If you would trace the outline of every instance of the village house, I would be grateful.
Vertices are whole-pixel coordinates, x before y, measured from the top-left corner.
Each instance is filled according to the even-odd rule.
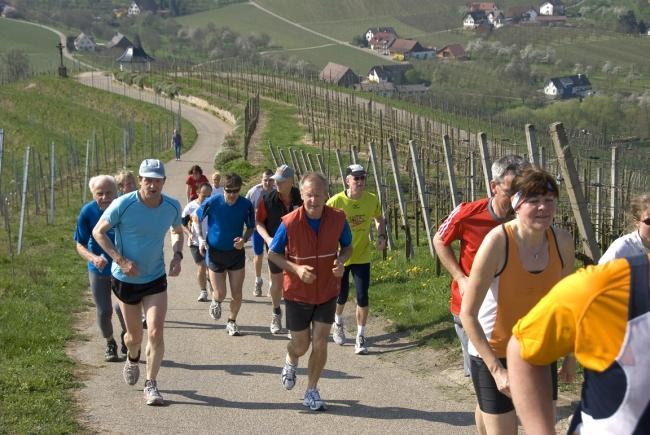
[[[518,23],[535,22],[538,16],[538,12],[534,7],[530,6],[514,6],[507,9],[505,14],[506,20],[510,20],[514,23]]]
[[[4,18],[18,18],[18,14],[16,8],[8,4],[4,4],[0,9],[0,15]]]
[[[540,25],[554,26],[559,25],[564,25],[567,21],[567,17],[563,15],[557,16],[553,16],[539,15],[536,19],[536,23]]]
[[[462,45],[458,44],[453,44],[446,46],[439,50],[436,56],[441,59],[454,60],[462,60],[467,59],[466,53]]]
[[[478,28],[482,24],[488,22],[486,13],[483,11],[475,11],[466,13],[463,19],[463,29],[474,29]]]
[[[543,2],[539,8],[539,14],[546,16],[561,16],[565,15],[565,8],[563,4],[560,0],[550,0]]]
[[[340,86],[349,87],[359,82],[359,78],[349,67],[331,62],[327,62],[329,63],[324,67],[319,76],[320,80]]]
[[[125,50],[129,47],[131,47],[134,45],[127,37],[122,34],[118,32],[112,38],[106,45],[106,49],[116,49]]]
[[[135,16],[140,14],[141,13],[141,9],[140,8],[136,3],[137,2],[132,2],[129,7],[127,11],[127,15],[130,16]]]
[[[394,34],[386,32],[378,32],[369,40],[368,45],[372,51],[376,51],[384,55],[390,55],[389,49],[397,38]]]
[[[404,85],[395,85],[395,94],[400,97],[415,97],[425,95],[429,93],[430,87],[423,84],[406,84]]]
[[[121,56],[116,59],[120,67],[120,71],[151,71],[151,62],[156,60],[147,54],[142,47],[128,47]]]
[[[75,50],[80,51],[95,51],[96,45],[94,39],[90,36],[82,32],[75,38],[73,43]]]
[[[417,59],[422,60],[435,58],[436,54],[436,50],[432,48],[424,48],[417,40],[411,39],[403,39],[397,38],[392,44],[389,49],[389,53],[393,59],[401,61],[412,59]]]
[[[578,74],[576,75],[550,78],[546,83],[544,87],[544,94],[553,98],[563,99],[575,97],[583,97],[593,95],[592,86],[586,75],[582,74]]]
[[[405,82],[405,73],[413,68],[413,65],[409,64],[394,64],[390,65],[378,65],[371,68],[368,73],[368,82],[380,83],[389,82],[395,84],[401,84]]]
[[[392,34],[395,38],[399,37],[395,31],[392,27],[375,27],[373,28],[369,28],[365,33],[365,37],[368,42],[375,37],[377,33],[379,33]]]

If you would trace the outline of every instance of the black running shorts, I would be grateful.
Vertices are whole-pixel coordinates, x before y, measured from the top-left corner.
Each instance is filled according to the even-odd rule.
[[[482,358],[470,355],[470,364],[471,378],[473,383],[479,406],[482,412],[489,414],[503,414],[515,410],[511,399],[499,391],[493,377]],[[557,363],[553,362],[550,366],[552,380],[553,400],[557,400],[558,383],[557,380]],[[507,364],[505,359],[500,359],[503,366],[507,369]]]
[[[167,291],[167,285],[166,274],[148,283],[137,284],[124,282],[119,280],[114,277],[111,277],[111,288],[116,297],[125,304],[136,305],[140,303],[144,297]]]
[[[195,264],[200,265],[200,264],[205,262],[205,257],[200,251],[199,246],[193,245],[189,245],[190,252],[194,260]]]
[[[231,270],[233,271],[243,269],[245,266],[245,253],[244,249],[235,249],[227,251],[220,251],[209,247],[207,259],[207,265],[210,270],[217,273],[222,273],[227,270]]]
[[[291,331],[301,331],[309,328],[312,322],[319,322],[331,325],[334,321],[337,297],[335,297],[330,300],[321,304],[316,305],[287,300],[285,298],[285,308],[287,329]]]

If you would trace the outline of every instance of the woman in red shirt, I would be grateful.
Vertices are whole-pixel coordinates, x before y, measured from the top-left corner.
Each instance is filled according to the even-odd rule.
[[[197,165],[193,165],[190,169],[188,173],[188,177],[186,181],[187,187],[187,202],[190,202],[198,197],[197,190],[201,185],[205,183],[209,184],[209,180],[203,174],[201,167]]]

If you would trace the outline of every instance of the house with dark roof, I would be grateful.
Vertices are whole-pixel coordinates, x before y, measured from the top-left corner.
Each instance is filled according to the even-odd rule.
[[[151,62],[155,60],[155,59],[147,54],[142,47],[128,47],[123,53],[123,54],[116,59],[120,66],[120,71],[150,71],[151,67]]]
[[[394,29],[395,28],[389,27],[372,27],[374,28],[369,28],[365,33],[365,37],[368,42],[375,37],[377,33],[385,33],[392,34],[397,39],[398,35]]]
[[[489,22],[485,11],[475,11],[466,13],[463,19],[463,29],[474,29],[478,28],[481,24]]]
[[[128,49],[126,48],[131,47],[134,45],[127,37],[122,34],[118,32],[112,38],[106,45],[107,49],[117,48],[123,50]]]
[[[407,63],[405,64],[377,65],[372,67],[368,73],[368,82],[380,83],[389,82],[395,84],[400,84],[405,82],[405,73],[413,68],[413,65]]]
[[[468,5],[468,10],[471,12],[480,11],[489,12],[487,11],[497,10],[498,8],[496,4],[497,3],[489,2],[473,2]]]
[[[544,92],[548,97],[563,99],[575,97],[583,97],[593,95],[592,85],[585,74],[578,74],[576,75],[550,78],[546,83],[544,87]]]
[[[432,48],[424,48],[417,40],[411,39],[405,39],[397,38],[389,48],[389,52],[392,57],[397,60],[404,60],[413,58],[422,60],[436,57],[436,51]]]
[[[320,80],[340,86],[349,87],[359,82],[359,78],[349,67],[331,62],[327,62],[329,63],[324,67],[319,76]]]
[[[93,37],[82,32],[74,39],[73,43],[75,50],[80,51],[95,51],[96,47],[96,44]]]
[[[467,59],[467,55],[462,45],[458,44],[451,44],[444,47],[438,51],[437,56],[438,58],[443,59],[458,60],[462,60]]]

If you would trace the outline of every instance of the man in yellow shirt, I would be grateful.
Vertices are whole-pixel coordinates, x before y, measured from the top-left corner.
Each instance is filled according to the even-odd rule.
[[[365,336],[365,327],[368,315],[368,292],[370,281],[370,244],[369,231],[374,220],[378,234],[376,246],[377,250],[383,250],[386,242],[385,224],[378,199],[375,194],[365,191],[367,174],[362,165],[352,164],[346,170],[346,181],[347,189],[335,195],[328,200],[327,205],[344,211],[352,233],[353,254],[345,263],[345,271],[342,279],[341,288],[337,303],[333,336],[335,343],[341,345],[345,344],[345,330],[343,324],[342,314],[348,298],[350,272],[354,278],[356,293],[356,305],[357,335],[355,343],[355,354],[368,354],[368,349]]]
[[[644,255],[614,260],[599,266],[592,266],[582,269],[560,281],[535,307],[514,326],[507,357],[510,387],[515,407],[527,434],[554,434],[554,410],[552,405],[550,376],[546,365],[573,351],[584,368],[584,379],[581,402],[574,415],[569,433],[634,434],[650,434],[650,354],[647,350],[650,346],[650,295],[648,257]]]

